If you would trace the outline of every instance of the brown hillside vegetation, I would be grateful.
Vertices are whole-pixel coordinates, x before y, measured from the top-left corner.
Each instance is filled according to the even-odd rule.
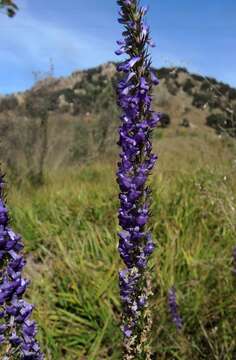
[[[2,160],[14,176],[19,179],[26,176],[35,181],[42,176],[43,171],[50,168],[55,170],[59,168],[91,161],[99,156],[116,153],[117,128],[119,124],[119,115],[115,98],[115,87],[118,80],[114,63],[107,63],[96,68],[74,72],[70,76],[58,78],[48,77],[38,82],[28,91],[1,97],[0,102],[0,130],[2,135],[0,145]],[[165,114],[159,128],[155,136],[159,139],[158,143],[160,153],[167,151],[171,157],[171,152],[181,151],[181,156],[190,157],[201,152],[217,156],[218,147],[221,155],[230,149],[223,146],[223,142],[234,143],[229,139],[236,136],[235,127],[236,89],[212,79],[189,73],[185,68],[162,68],[156,71],[160,79],[160,84],[154,91],[154,109]],[[191,151],[196,147],[198,151]]]

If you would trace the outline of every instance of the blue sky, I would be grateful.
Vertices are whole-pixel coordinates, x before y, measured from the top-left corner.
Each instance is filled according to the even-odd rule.
[[[9,19],[0,13],[0,93],[9,93],[24,90],[30,87],[34,83],[33,71],[48,72],[51,58],[54,65],[55,76],[65,76],[76,70],[88,68],[112,60],[119,60],[114,54],[116,48],[115,41],[121,37],[122,27],[117,22],[118,7],[115,0],[64,0],[15,0],[21,10],[14,19]],[[191,71],[215,77],[236,87],[236,0],[200,0],[196,1],[182,0],[143,0],[141,4],[148,4],[150,9],[147,20],[151,27],[152,36],[157,46],[152,51],[153,65],[157,67],[162,66],[185,66]]]

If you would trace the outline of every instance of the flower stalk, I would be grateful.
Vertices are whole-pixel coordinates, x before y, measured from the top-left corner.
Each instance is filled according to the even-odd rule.
[[[150,350],[148,346],[151,323],[150,311],[148,307],[148,300],[150,289],[147,279],[147,268],[148,260],[154,249],[154,245],[148,223],[150,215],[151,191],[147,183],[148,177],[158,157],[152,153],[151,133],[160,119],[160,113],[156,113],[151,109],[152,99],[152,87],[159,82],[156,76],[151,69],[151,61],[149,51],[149,46],[154,46],[150,34],[149,28],[145,23],[144,18],[148,9],[139,5],[139,0],[121,0],[117,2],[120,7],[119,17],[118,21],[124,26],[123,39],[116,42],[120,48],[116,51],[117,55],[127,54],[128,58],[117,66],[117,71],[125,73],[123,78],[117,85],[117,102],[121,109],[121,125],[119,129],[119,139],[118,144],[121,148],[120,159],[118,164],[117,179],[120,189],[119,225],[123,228],[118,234],[119,238],[119,253],[125,264],[125,268],[119,272],[120,293],[123,309],[123,321],[122,328],[124,336],[124,354],[123,359],[150,359]]]
[[[41,352],[38,344],[35,338],[37,330],[35,322],[30,319],[34,306],[23,300],[23,296],[30,281],[23,279],[22,272],[26,262],[22,254],[23,244],[19,235],[15,234],[9,226],[9,214],[5,203],[4,188],[4,177],[0,174],[0,354],[2,359],[7,360],[17,359],[30,360],[42,360],[43,356]]]
[[[182,319],[179,312],[179,308],[176,297],[176,292],[175,287],[171,287],[168,291],[168,300],[169,310],[173,324],[175,325],[178,330],[181,330],[183,325],[182,323]]]

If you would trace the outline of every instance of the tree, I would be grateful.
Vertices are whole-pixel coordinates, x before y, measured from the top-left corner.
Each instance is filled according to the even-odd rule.
[[[14,17],[18,9],[18,6],[11,0],[0,0],[0,10],[3,10],[5,14],[6,11],[7,16],[11,18]]]

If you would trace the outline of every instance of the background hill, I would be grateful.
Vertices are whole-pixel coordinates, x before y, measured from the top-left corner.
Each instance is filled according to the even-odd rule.
[[[119,117],[115,97],[115,88],[118,79],[115,68],[115,64],[110,62],[95,68],[72,73],[69,77],[55,78],[49,76],[39,81],[28,91],[0,97],[0,129],[2,136],[0,142],[1,159],[11,171],[15,178],[19,180],[26,176],[34,182],[40,182],[44,169],[54,169],[91,161],[97,157],[111,155],[117,152],[116,140],[119,123]],[[159,140],[159,149],[168,147],[168,153],[175,142],[176,148],[180,146],[190,153],[193,145],[209,148],[201,151],[214,151],[214,146],[209,146],[209,142],[201,139],[208,137],[217,144],[220,140],[218,135],[232,137],[236,137],[236,89],[213,79],[190,73],[184,68],[162,68],[157,70],[161,85],[154,89],[154,109],[164,113],[159,131],[154,134]]]

